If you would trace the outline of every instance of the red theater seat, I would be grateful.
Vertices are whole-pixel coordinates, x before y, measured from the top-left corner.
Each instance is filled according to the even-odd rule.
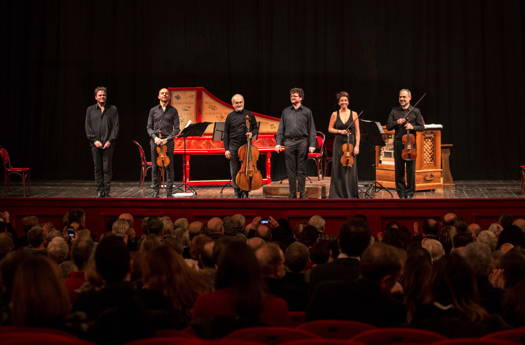
[[[333,339],[349,339],[364,331],[377,328],[369,324],[354,321],[342,320],[316,320],[318,321],[305,322],[297,328],[306,330],[316,334],[324,338]]]
[[[225,339],[241,339],[259,342],[272,345],[276,344],[280,344],[287,341],[294,340],[314,338],[320,338],[319,336],[308,331],[294,328],[282,327],[255,327],[251,328],[247,328],[234,331],[225,337]]]
[[[419,329],[401,328],[384,328],[373,329],[362,332],[353,337],[352,340],[358,341],[367,344],[373,345],[380,344],[382,345],[404,343],[412,343],[417,344],[421,343],[427,344],[448,339],[444,336],[434,332]]]
[[[522,344],[525,344],[525,327],[521,327],[521,328],[514,329],[495,332],[487,335],[481,338],[481,339],[486,340],[493,339],[506,340],[511,341]]]

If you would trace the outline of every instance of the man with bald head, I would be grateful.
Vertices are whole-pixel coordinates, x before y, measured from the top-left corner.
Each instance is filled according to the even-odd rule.
[[[239,94],[235,94],[231,100],[234,111],[228,114],[225,123],[223,140],[225,149],[225,156],[230,162],[230,171],[232,179],[232,185],[237,198],[248,198],[248,192],[240,189],[235,182],[236,176],[240,168],[240,164],[238,154],[238,148],[247,143],[247,138],[251,138],[256,135],[258,131],[256,119],[253,114],[244,108],[244,100],[243,96]],[[248,120],[250,127],[249,131],[246,125],[246,120]]]
[[[167,155],[171,163],[166,168],[167,175],[166,188],[167,197],[171,198],[173,193],[174,173],[173,161],[174,155],[174,139],[180,130],[179,117],[177,109],[170,104],[171,97],[170,92],[167,88],[161,88],[158,94],[159,104],[150,109],[147,124],[147,132],[150,138],[152,166],[152,179],[153,197],[158,199],[160,187],[159,168],[157,165],[157,156],[156,147],[163,145],[167,145]]]

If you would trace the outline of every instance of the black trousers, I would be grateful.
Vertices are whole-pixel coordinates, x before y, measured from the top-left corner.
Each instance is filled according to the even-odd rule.
[[[295,196],[297,191],[301,193],[305,193],[306,166],[307,162],[308,146],[308,138],[301,138],[299,139],[285,139],[284,143],[285,149],[285,161],[289,184],[289,194]]]
[[[403,143],[399,140],[394,140],[394,150],[395,172],[396,190],[399,196],[399,197],[412,196],[415,192],[415,161],[406,161],[402,159]],[[405,180],[405,172],[406,174],[406,183]]]
[[[241,190],[237,185],[236,182],[236,177],[239,170],[241,166],[241,162],[239,161],[238,152],[238,148],[232,148],[230,151],[231,156],[229,161],[231,178],[232,178],[232,186],[234,190],[236,197],[241,198],[247,197],[249,192]]]
[[[110,187],[112,176],[112,160],[114,149],[115,144],[113,142],[110,147],[104,150],[91,145],[91,150],[94,163],[94,168],[95,182],[97,186],[97,192],[103,192],[108,195],[110,191]]]
[[[174,177],[174,141],[170,140],[166,145],[167,146],[167,150],[166,154],[170,161],[170,164],[165,168],[166,174],[166,188],[168,195],[173,191]],[[152,189],[155,191],[159,191],[160,187],[160,169],[157,164],[157,160],[158,154],[156,150],[157,146],[152,139],[150,142],[152,162]]]

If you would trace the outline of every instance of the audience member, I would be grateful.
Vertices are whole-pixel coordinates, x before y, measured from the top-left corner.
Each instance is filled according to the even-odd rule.
[[[283,326],[289,323],[287,303],[282,299],[266,294],[263,288],[264,284],[260,267],[253,250],[244,243],[239,241],[232,241],[227,245],[226,249],[222,251],[219,259],[214,292],[203,294],[198,296],[191,314],[194,321],[194,328],[202,335],[220,337],[237,328],[261,325]],[[207,329],[207,334],[201,334]]]
[[[399,326],[406,321],[406,313],[402,304],[391,296],[391,290],[400,279],[402,263],[400,254],[401,250],[387,244],[377,243],[367,248],[362,255],[359,265],[360,273],[360,278],[352,282],[332,281],[322,283],[317,287],[307,308],[305,317],[307,321],[324,319],[333,320],[350,320],[368,323],[380,327],[392,327]]]
[[[491,231],[487,230],[482,230],[477,237],[476,241],[485,244],[490,248],[491,252],[495,251],[497,247],[497,238],[495,234]]]
[[[190,237],[190,241],[191,240],[196,236],[203,233],[203,229],[204,225],[201,221],[194,221],[190,223],[188,227]]]
[[[213,239],[216,239],[224,235],[224,230],[223,221],[221,218],[217,217],[213,217],[207,222],[206,229],[206,234]]]
[[[430,280],[432,272],[432,260],[428,250],[420,247],[413,247],[407,254],[407,259],[403,268],[403,275],[402,284],[404,292],[404,301],[407,313],[407,323],[412,323],[415,311],[423,305],[431,302],[431,287]]]
[[[525,326],[525,250],[521,248],[514,248],[502,256],[500,264],[503,273],[504,289],[504,293],[502,305],[502,313],[506,321],[511,325],[515,327]]]
[[[86,270],[89,260],[93,253],[95,246],[94,242],[90,239],[78,239],[73,242],[71,250],[71,256],[76,268],[71,272],[65,280],[65,283],[71,302],[74,303],[78,295],[77,291],[87,280],[87,275]]]
[[[43,229],[37,225],[30,229],[27,234],[27,238],[28,246],[27,251],[32,254],[45,255],[47,256],[47,251],[45,247],[44,236]]]
[[[438,260],[445,255],[445,252],[443,247],[440,241],[429,238],[424,238],[421,242],[421,246],[428,251],[431,257],[432,262],[434,262]]]
[[[288,302],[288,307],[290,311],[304,311],[308,302],[308,287],[305,278],[305,272],[309,264],[309,251],[307,246],[299,242],[294,242],[286,249],[285,256],[285,263],[287,271],[281,281],[280,288],[276,293],[277,296],[282,298]]]

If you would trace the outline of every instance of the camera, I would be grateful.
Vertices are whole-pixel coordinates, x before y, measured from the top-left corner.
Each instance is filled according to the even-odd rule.
[[[268,224],[270,223],[270,219],[268,218],[261,218],[260,223],[261,224]]]
[[[73,238],[75,235],[75,230],[72,228],[67,228],[67,234],[69,238]]]

